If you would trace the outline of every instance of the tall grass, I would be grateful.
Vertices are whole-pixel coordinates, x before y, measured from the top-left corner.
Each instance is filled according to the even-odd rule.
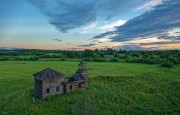
[[[31,114],[49,114],[53,115],[60,114],[70,114],[79,115],[84,114],[88,115],[101,114],[154,114],[180,114],[180,89],[180,75],[179,66],[176,67],[172,69],[153,67],[156,69],[147,69],[148,67],[141,72],[137,72],[136,74],[126,74],[128,75],[117,73],[118,69],[114,71],[110,71],[106,70],[107,75],[108,74],[112,73],[112,76],[106,75],[103,72],[101,76],[99,72],[98,72],[90,77],[90,85],[87,90],[70,93],[65,95],[51,96],[46,100],[42,101],[36,99],[36,103],[33,103],[32,99],[33,93],[33,84],[29,83],[25,89],[12,92],[8,92],[0,97],[0,114],[24,114],[22,115]],[[96,67],[95,65],[99,66],[103,63],[93,63],[92,65]],[[123,67],[120,62],[118,68]],[[113,68],[116,65],[113,63],[108,63],[108,65],[114,64]],[[91,75],[93,75],[91,72],[96,70],[89,70]],[[140,65],[139,65],[134,64],[138,69]],[[129,69],[129,73],[134,70]],[[12,81],[14,80],[10,78],[6,78]],[[88,68],[90,69],[90,64],[88,64]],[[119,69],[119,71],[123,71],[123,69]],[[4,89],[8,89],[8,87],[4,87]],[[33,82],[31,79],[29,82]],[[145,66],[144,64],[140,66]],[[103,69],[99,71],[104,71]],[[31,73],[31,71],[28,72]]]

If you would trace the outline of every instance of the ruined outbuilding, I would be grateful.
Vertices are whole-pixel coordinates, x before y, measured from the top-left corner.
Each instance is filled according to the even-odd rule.
[[[73,77],[68,77],[64,74],[55,70],[48,68],[34,74],[33,74],[35,82],[34,87],[34,94],[35,96],[43,99],[49,96],[49,95],[53,95],[64,94],[79,90],[83,90],[87,88],[88,86],[88,76],[85,63],[84,61],[81,61],[77,70],[72,76]]]

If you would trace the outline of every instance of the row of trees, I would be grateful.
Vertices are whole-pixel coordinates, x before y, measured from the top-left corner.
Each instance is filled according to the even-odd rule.
[[[83,59],[86,61],[90,61],[101,62],[110,61],[114,62],[123,61],[131,63],[138,63],[155,64],[159,64],[162,66],[172,67],[174,65],[180,64],[180,52],[179,50],[159,51],[126,51],[122,50],[116,51],[112,49],[103,50],[99,50],[98,49],[94,50],[74,51],[69,51],[63,50],[65,51],[57,50],[0,50],[0,60],[4,60],[2,61],[9,60],[29,60],[33,61],[35,60],[44,59],[49,58],[47,59],[55,58],[60,60],[73,59]]]

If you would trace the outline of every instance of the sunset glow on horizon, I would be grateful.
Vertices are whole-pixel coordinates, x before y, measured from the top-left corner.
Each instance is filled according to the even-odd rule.
[[[14,1],[10,0],[1,0],[0,3],[0,48],[22,48],[31,49],[60,50],[73,50],[96,49],[110,48],[128,50],[169,50],[173,49],[180,50],[180,0],[135,0],[130,2],[121,0],[108,0],[104,1],[98,0],[90,0],[86,1],[82,0],[77,0],[76,2],[68,0],[18,0]]]

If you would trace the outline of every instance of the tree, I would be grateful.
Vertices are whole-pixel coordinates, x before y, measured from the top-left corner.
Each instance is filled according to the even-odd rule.
[[[93,51],[92,50],[88,50],[86,49],[83,53],[83,57],[86,58],[94,57]]]
[[[39,59],[37,56],[35,56],[28,59],[31,61],[35,61]]]
[[[167,60],[163,60],[160,64],[161,68],[162,67],[172,68],[173,67],[173,63],[172,63]]]
[[[117,62],[120,61],[116,58],[113,58],[109,61],[113,62]]]
[[[102,58],[104,58],[104,53],[101,53],[100,56]]]
[[[179,63],[177,59],[174,57],[171,57],[167,58],[167,60],[175,64],[178,64]]]

